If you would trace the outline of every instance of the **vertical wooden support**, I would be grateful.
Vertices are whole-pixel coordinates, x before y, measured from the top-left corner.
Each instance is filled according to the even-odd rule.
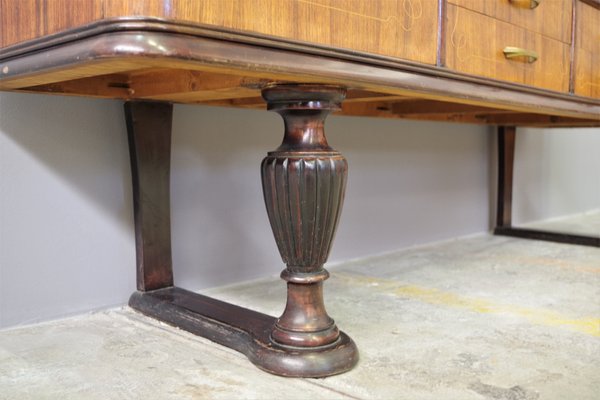
[[[316,85],[276,85],[264,89],[262,93],[270,110],[277,112],[283,117],[285,125],[284,139],[278,149],[269,153],[262,163],[262,178],[265,202],[270,222],[281,256],[287,267],[280,276],[287,282],[288,293],[285,311],[277,321],[271,333],[274,344],[292,348],[322,348],[335,345],[341,335],[334,322],[326,313],[323,298],[323,282],[329,275],[323,266],[328,257],[340,215],[346,186],[347,162],[341,154],[329,147],[324,132],[324,120],[331,111],[339,110],[346,91],[339,87]]]
[[[513,178],[514,157],[516,134],[516,128],[513,126],[500,126],[498,129],[498,178],[497,203],[497,227],[510,227],[512,223],[512,200]]]
[[[130,102],[125,105],[132,168],[137,258],[138,291],[132,294],[128,304],[139,312],[243,353],[258,367],[273,374],[298,377],[322,377],[341,373],[352,368],[358,361],[357,347],[347,335],[339,331],[324,309],[322,294],[322,282],[329,274],[321,267],[327,258],[339,216],[345,187],[346,161],[341,155],[328,147],[323,132],[323,121],[330,110],[337,108],[345,93],[340,88],[298,86],[293,88],[273,87],[264,93],[271,107],[280,111],[286,121],[286,139],[279,149],[268,156],[263,165],[263,181],[270,218],[288,268],[282,275],[288,282],[288,303],[283,316],[279,319],[173,286],[171,254],[169,186],[172,106],[166,103],[152,102]]]
[[[147,291],[173,286],[173,277],[171,253],[170,208],[170,167],[171,145],[172,104],[159,102],[146,102],[137,101],[125,103],[125,112],[129,143],[133,189],[137,268],[137,288],[141,291]]]

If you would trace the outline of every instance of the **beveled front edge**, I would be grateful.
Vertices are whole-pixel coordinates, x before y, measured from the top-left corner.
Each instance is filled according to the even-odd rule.
[[[327,83],[390,94],[499,108],[520,112],[586,119],[600,122],[600,100],[465,75],[440,68],[384,57],[246,33],[232,32],[201,26],[150,19],[129,19],[123,20],[104,21],[49,37],[0,50],[0,90],[13,90],[33,85],[134,70],[148,67],[163,68],[178,68],[221,72],[263,78],[273,81],[285,81]],[[134,95],[126,99],[136,100]]]

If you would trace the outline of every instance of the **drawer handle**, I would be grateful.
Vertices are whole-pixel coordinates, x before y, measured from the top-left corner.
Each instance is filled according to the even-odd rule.
[[[540,4],[542,0],[529,0],[529,7],[530,9],[534,9],[538,7]],[[510,3],[518,3],[523,2],[525,1],[513,0],[509,0]]]
[[[534,51],[516,47],[507,46],[503,50],[504,55],[508,59],[524,57],[528,63],[534,63],[538,58],[538,54]]]

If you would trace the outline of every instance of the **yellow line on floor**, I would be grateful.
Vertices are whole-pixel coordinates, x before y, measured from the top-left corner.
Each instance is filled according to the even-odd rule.
[[[370,277],[341,271],[335,273],[335,277],[340,278],[351,284],[366,285],[381,292],[401,297],[418,300],[426,303],[448,307],[465,309],[473,312],[485,314],[501,314],[520,317],[525,319],[534,324],[547,326],[558,327],[593,336],[600,337],[600,318],[596,317],[572,318],[551,310],[525,307],[507,304],[501,304],[485,299],[463,296],[433,288],[406,284],[400,281]]]

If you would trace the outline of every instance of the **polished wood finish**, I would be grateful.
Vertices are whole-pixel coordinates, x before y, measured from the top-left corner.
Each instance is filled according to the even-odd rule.
[[[564,43],[493,18],[482,15],[472,11],[448,4],[447,13],[446,36],[447,34],[446,67],[465,73],[563,92],[568,92],[569,84],[570,46]],[[535,51],[539,54],[539,60],[529,64],[525,59],[506,59],[502,51],[507,45]]]
[[[569,0],[541,0],[538,6],[534,8],[530,8],[531,0],[448,0],[448,3],[506,22],[566,43],[571,43],[571,16],[572,2]]]
[[[570,17],[570,1],[543,4],[535,10],[518,9],[518,5],[468,0],[229,0],[78,0],[75,8],[72,0],[0,0],[0,90],[124,99],[131,155],[136,236],[138,291],[131,296],[130,305],[145,314],[240,351],[261,369],[284,376],[322,377],[347,371],[358,362],[356,346],[324,311],[323,282],[329,276],[323,266],[328,256],[343,202],[347,165],[343,156],[329,147],[322,130],[326,114],[333,111],[340,114],[504,125],[500,132],[500,160],[498,234],[527,235],[547,238],[557,234],[525,232],[511,227],[512,167],[516,126],[600,126],[597,57],[598,1],[576,1],[575,18]],[[283,116],[287,128],[282,145],[262,163],[262,179],[267,212],[280,253],[287,266],[282,275],[288,286],[287,305],[279,319],[173,287],[170,234],[169,178],[172,102],[264,109],[261,92],[270,108]],[[518,46],[537,51],[541,57],[534,63],[505,59],[501,50],[506,46]],[[339,109],[345,92],[349,100]]]
[[[347,371],[357,362],[356,346],[348,336],[342,332],[335,346],[317,351],[296,350],[274,346],[270,337],[271,330],[276,321],[274,317],[260,313],[179,288],[174,287],[148,292],[135,292],[130,299],[130,306],[144,314],[217,343],[235,350],[247,356],[250,361],[263,370],[278,375],[290,377],[309,377],[320,378]]]
[[[345,159],[327,147],[322,128],[324,118],[330,109],[339,106],[344,94],[343,89],[317,86],[305,87],[294,86],[296,92],[278,87],[265,90],[265,97],[270,99],[272,108],[282,113],[289,129],[283,144],[278,151],[271,152],[263,164],[263,182],[267,207],[276,238],[288,267],[281,276],[288,281],[288,298],[285,311],[279,319],[196,294],[173,286],[173,271],[171,257],[170,202],[170,171],[172,104],[163,102],[137,101],[125,103],[125,113],[129,140],[133,183],[137,265],[137,291],[130,298],[130,306],[143,313],[242,352],[257,366],[274,374],[299,377],[324,377],[350,370],[358,360],[358,351],[353,341],[339,330],[325,311],[321,284],[329,275],[322,267],[329,253],[343,198],[346,166]],[[281,103],[278,94],[289,95],[302,92],[308,105],[306,110],[297,104],[293,110],[286,109],[287,103]],[[273,198],[280,200],[281,209],[268,200]],[[299,161],[302,165],[299,170],[293,163]],[[300,200],[300,193],[306,196]]]
[[[516,141],[516,128],[513,126],[499,126],[497,131],[498,141],[498,175],[497,198],[496,210],[497,210],[496,226],[494,230],[494,234],[498,235],[563,243],[589,246],[596,247],[600,247],[600,237],[596,236],[591,236],[579,235],[568,233],[545,231],[537,229],[519,228],[513,226],[512,221],[513,182],[514,170],[514,161]]]
[[[575,37],[575,67],[574,90],[577,95],[600,98],[600,7],[594,7],[589,4],[581,2],[576,2],[576,20],[577,18]]]
[[[172,105],[167,103],[143,102],[129,102],[124,105],[129,142],[131,166],[134,208],[137,270],[137,287],[141,292],[173,286],[173,278],[171,248],[170,209],[170,170]]]
[[[345,90],[339,87],[318,85],[276,85],[265,88],[263,94],[269,110],[279,113],[284,120],[285,130],[283,143],[263,160],[261,168],[265,204],[276,242],[283,260],[287,267],[280,276],[287,282],[288,296],[285,311],[277,321],[270,335],[274,343],[287,348],[302,349],[324,349],[338,344],[340,333],[334,322],[326,313],[323,298],[323,282],[330,276],[323,266],[327,260],[340,216],[346,186],[347,163],[344,157],[328,145],[324,132],[324,120],[331,111],[338,110],[345,95]],[[348,362],[355,363],[356,357]]]
[[[510,227],[512,223],[512,198],[514,159],[516,135],[516,128],[513,126],[499,126],[497,131],[498,141],[498,174],[497,201],[496,207],[497,211],[496,227]]]
[[[101,19],[138,16],[155,17],[208,25],[268,35],[322,45],[361,51],[431,64],[436,63],[436,29],[430,21],[436,21],[437,5],[433,0],[371,0],[367,1],[339,0],[198,0],[77,0],[77,6],[73,7],[73,0],[0,0],[0,48],[26,40],[44,36]]]

